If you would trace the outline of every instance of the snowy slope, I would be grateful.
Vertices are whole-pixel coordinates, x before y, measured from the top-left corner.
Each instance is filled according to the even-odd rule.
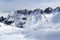
[[[21,29],[14,27],[7,25],[6,25],[2,23],[0,23],[0,40],[25,40],[24,37],[25,36],[21,34],[21,31],[23,31],[23,29]]]
[[[0,19],[0,40],[60,40],[60,17],[59,19],[60,15],[60,12],[59,11],[55,9],[56,10],[49,11],[49,13],[46,12],[40,9],[36,9],[32,11],[26,10],[27,9],[23,10],[20,10],[12,12],[9,12],[5,13],[1,12]],[[2,16],[2,17],[1,18],[1,16]]]

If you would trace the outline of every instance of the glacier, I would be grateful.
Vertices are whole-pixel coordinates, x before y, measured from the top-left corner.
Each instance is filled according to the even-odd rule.
[[[60,14],[59,7],[58,7],[54,9],[52,9],[49,7],[50,8],[46,8],[44,11],[40,9],[30,10],[25,10],[27,9],[23,10],[19,10],[12,12],[0,12],[0,35],[0,40],[60,40]],[[1,21],[3,18],[5,20]],[[46,10],[47,10],[47,11],[46,12]],[[11,22],[12,21],[14,22]]]

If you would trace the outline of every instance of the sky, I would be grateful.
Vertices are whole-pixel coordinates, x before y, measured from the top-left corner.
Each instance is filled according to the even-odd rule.
[[[58,6],[60,6],[60,0],[0,0],[0,10],[3,11],[12,11],[22,9],[20,10],[25,9],[32,10],[37,8],[44,9],[48,7],[50,7],[54,8]]]

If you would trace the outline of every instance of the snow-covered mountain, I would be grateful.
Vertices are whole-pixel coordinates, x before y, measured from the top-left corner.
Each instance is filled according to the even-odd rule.
[[[38,9],[40,8],[33,10],[26,10],[28,9],[23,10],[19,10],[12,12],[0,12],[0,39],[3,40],[60,40],[59,36],[60,38],[60,33],[59,35],[60,31],[60,24],[59,26],[60,22],[60,7],[58,7],[54,9],[53,9],[50,7],[49,7],[44,10]],[[14,37],[14,38],[13,39],[13,37]]]

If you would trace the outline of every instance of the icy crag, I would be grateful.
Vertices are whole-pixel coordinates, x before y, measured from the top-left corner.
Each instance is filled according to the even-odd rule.
[[[59,36],[60,38],[60,7],[58,7],[54,9],[53,9],[50,7],[49,7],[44,10],[39,9],[31,10],[26,10],[28,9],[23,10],[19,10],[12,12],[1,12],[0,15],[0,40],[60,40]]]

